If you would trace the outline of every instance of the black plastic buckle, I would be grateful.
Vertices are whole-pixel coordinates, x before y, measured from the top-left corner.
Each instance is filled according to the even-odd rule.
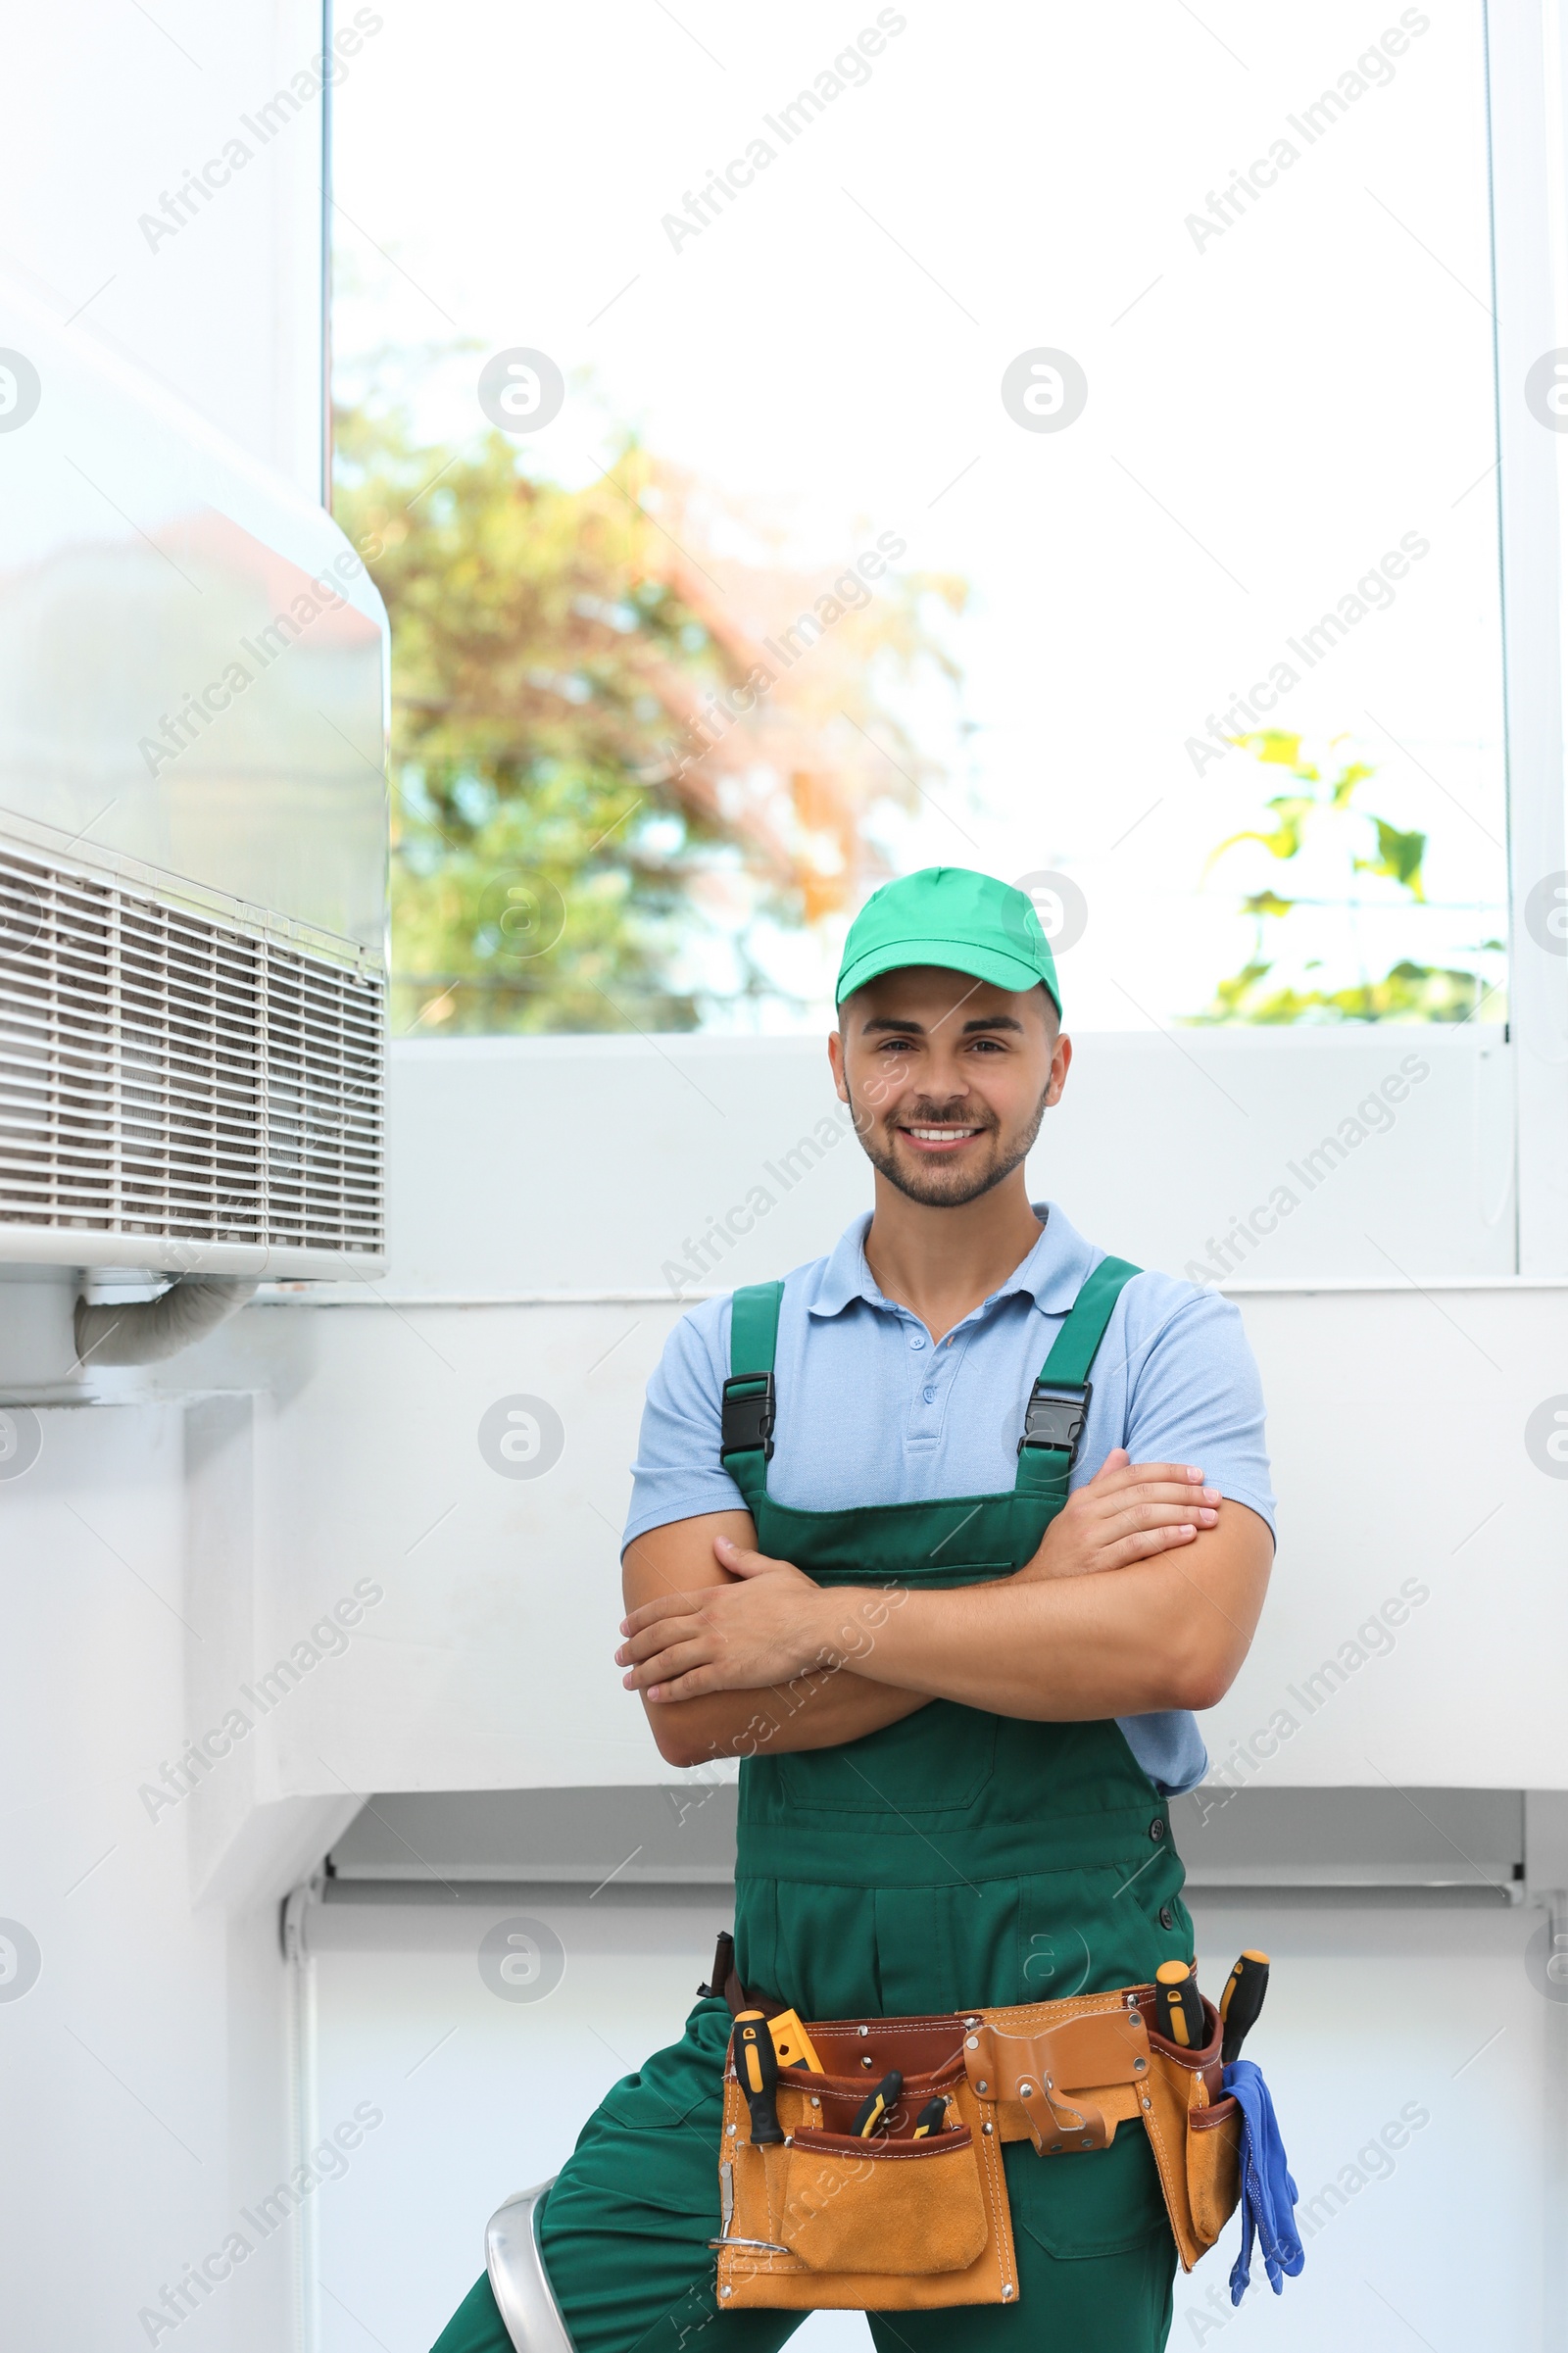
[[[721,1409],[721,1456],[740,1451],[761,1450],[765,1463],[774,1453],[772,1435],[776,1419],[776,1396],[773,1372],[733,1375],[724,1381]]]
[[[1024,1431],[1018,1445],[1018,1453],[1026,1446],[1066,1452],[1069,1468],[1074,1464],[1092,1395],[1092,1385],[1086,1382],[1079,1387],[1064,1385],[1048,1387],[1038,1379],[1033,1387],[1026,1410]]]
[[[697,1993],[702,1998],[723,1997],[734,1973],[734,1944],[732,1932],[722,1931],[717,1934],[713,1966],[710,1981],[698,1985]]]

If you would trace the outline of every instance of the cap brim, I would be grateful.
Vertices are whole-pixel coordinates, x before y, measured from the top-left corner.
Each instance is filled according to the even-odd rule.
[[[1043,984],[1060,1015],[1060,1003],[1054,989],[1034,964],[988,947],[918,938],[900,943],[886,943],[868,952],[841,973],[836,1000],[838,1005],[864,985],[888,972],[919,966],[933,966],[960,973],[1012,993],[1025,993]]]

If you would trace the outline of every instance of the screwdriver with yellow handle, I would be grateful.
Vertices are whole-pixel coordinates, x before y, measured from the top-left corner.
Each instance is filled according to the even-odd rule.
[[[1201,2001],[1198,1989],[1193,1966],[1173,1959],[1157,1966],[1155,1987],[1155,2027],[1166,2038],[1184,2048],[1201,2048],[1207,2037]]]
[[[765,2014],[759,2009],[740,2012],[735,2021],[735,2054],[737,2075],[751,2113],[751,2139],[754,2145],[781,2145],[787,2139],[778,2120],[776,2097],[778,2075],[777,2056]]]
[[[1260,2012],[1268,1986],[1270,1960],[1266,1953],[1249,1949],[1244,1951],[1233,1968],[1220,1998],[1219,2011],[1223,2027],[1222,2061],[1230,2065],[1239,2055],[1245,2038]]]

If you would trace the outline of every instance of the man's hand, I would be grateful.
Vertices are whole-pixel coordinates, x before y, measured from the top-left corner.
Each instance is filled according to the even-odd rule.
[[[1149,1562],[1176,1546],[1193,1544],[1200,1530],[1217,1526],[1220,1491],[1202,1486],[1202,1470],[1192,1465],[1132,1464],[1126,1448],[1111,1449],[1095,1477],[1073,1493],[1048,1528],[1034,1556],[1016,1573],[1020,1580],[1084,1576]]]
[[[727,1537],[714,1537],[712,1548],[719,1567],[738,1582],[662,1594],[631,1612],[620,1627],[625,1640],[614,1657],[627,1670],[622,1683],[652,1703],[678,1701],[723,1691],[772,1689],[808,1672],[842,1665],[851,1653],[841,1644],[836,1649],[826,1630],[830,1619],[842,1615],[822,1590],[791,1564],[742,1547]]]
[[[906,1718],[927,1704],[927,1697],[867,1680],[849,1666],[837,1662],[763,1689],[715,1690],[705,1697],[650,1702],[646,1689],[641,1693],[656,1743],[665,1762],[683,1769],[717,1759],[807,1751],[852,1742]],[[735,1560],[763,1569],[774,1566],[756,1551],[756,1528],[748,1511],[728,1510],[662,1526],[633,1541],[623,1555],[623,1590],[628,1627],[647,1602],[675,1595],[688,1596],[677,1614],[690,1614],[710,1601],[715,1589],[738,1589],[743,1575]],[[899,1596],[875,1593],[832,1601],[834,1628],[851,1623],[850,1639],[832,1642],[836,1662],[854,1654],[855,1623],[881,1624]],[[828,1599],[811,1586],[814,1607]]]
[[[1013,1718],[1068,1722],[1214,1706],[1230,1686],[1247,1653],[1268,1583],[1273,1539],[1265,1519],[1234,1497],[1189,1542],[1127,1560],[1112,1574],[1054,1573],[1041,1556],[1013,1577],[971,1587],[908,1592],[856,1662],[860,1677]],[[893,1596],[841,1587],[834,1595],[842,1621],[872,1599],[885,1606]],[[1110,1558],[1120,1538],[1097,1550],[1092,1542],[1083,1558]]]

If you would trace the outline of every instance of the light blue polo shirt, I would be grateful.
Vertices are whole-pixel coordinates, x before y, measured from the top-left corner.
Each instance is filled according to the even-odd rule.
[[[914,1313],[880,1294],[862,1250],[870,1215],[855,1221],[828,1256],[794,1270],[785,1280],[776,1351],[777,1423],[767,1484],[778,1502],[818,1511],[1010,1491],[1028,1394],[1085,1279],[1106,1252],[1083,1239],[1055,1203],[1033,1204],[1045,1231],[1016,1272],[935,1347]],[[1090,1409],[1070,1486],[1085,1484],[1118,1444],[1134,1460],[1197,1464],[1208,1483],[1274,1525],[1260,1379],[1236,1305],[1186,1281],[1149,1270],[1124,1285],[1092,1366]],[[746,1505],[719,1460],[721,1387],[729,1372],[729,1295],[698,1303],[672,1330],[647,1391],[625,1542],[676,1520]],[[1195,1717],[1182,1710],[1120,1720],[1133,1753],[1160,1790],[1175,1795],[1200,1782],[1208,1762]]]

